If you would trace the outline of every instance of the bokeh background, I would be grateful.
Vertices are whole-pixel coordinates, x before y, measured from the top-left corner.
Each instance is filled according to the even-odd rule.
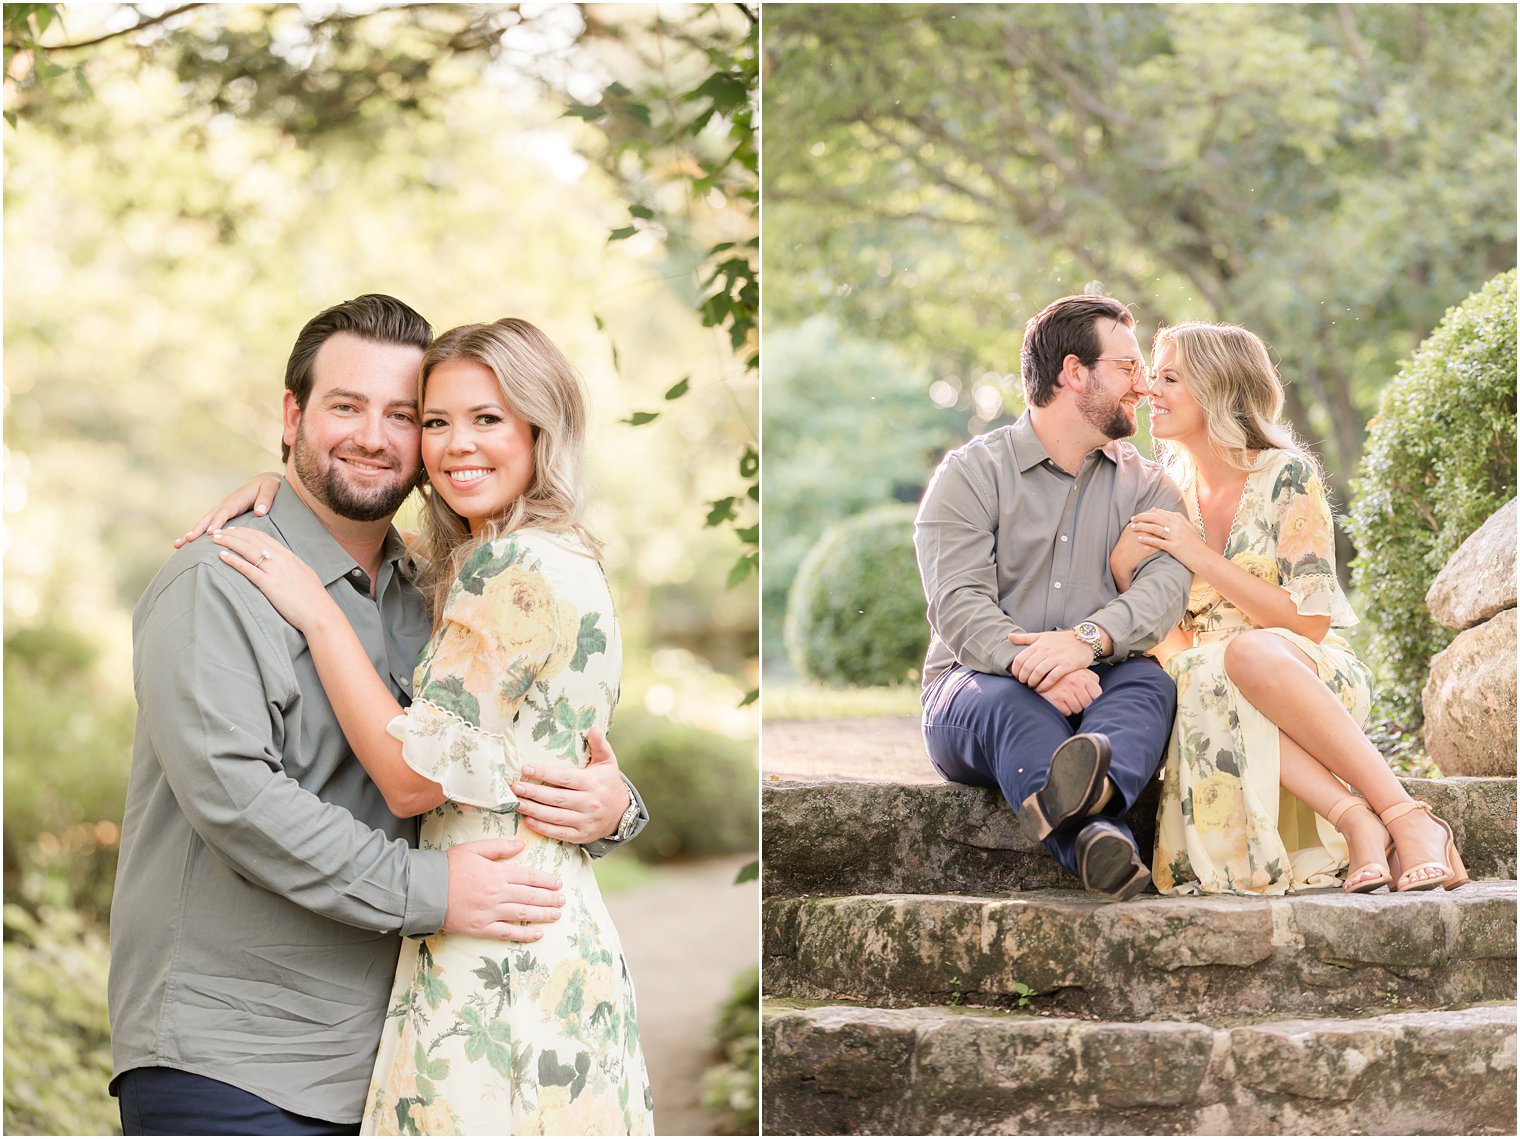
[[[1446,312],[1516,265],[1515,7],[1507,5],[1269,4],[766,5],[763,42],[765,451],[763,625],[767,770],[773,768],[771,725],[779,720],[917,713],[916,666],[927,638],[909,536],[914,505],[944,451],[1023,413],[1018,356],[1025,320],[1059,295],[1101,291],[1132,305],[1143,349],[1158,325],[1193,318],[1241,323],[1268,341],[1287,384],[1286,417],[1322,458],[1338,520],[1339,571],[1348,584],[1360,552],[1352,538],[1364,461],[1376,450],[1374,416],[1395,379],[1421,371],[1410,362]],[[1469,402],[1479,446],[1472,456],[1489,510],[1514,494],[1513,278],[1493,311],[1511,314],[1482,364],[1445,361],[1428,409]],[[1367,572],[1409,573],[1418,643],[1375,711],[1373,733],[1385,752],[1418,769],[1418,679],[1441,634],[1419,603],[1434,571],[1474,524],[1418,565],[1459,493],[1450,501],[1424,501],[1406,555]],[[1376,479],[1418,480],[1426,474],[1397,458]],[[1496,396],[1476,391],[1473,367],[1499,373]],[[1396,619],[1354,592],[1367,626]],[[1395,431],[1437,431],[1435,415],[1392,425]],[[879,626],[869,643],[845,641],[869,623]],[[886,680],[871,654],[897,662]],[[917,647],[898,644],[905,626],[919,636]],[[1382,647],[1369,655],[1383,664],[1399,653]]]
[[[362,292],[391,292],[420,310],[438,329],[515,314],[542,326],[584,373],[592,401],[592,527],[603,539],[626,640],[623,695],[611,739],[656,819],[635,846],[598,866],[635,972],[662,1133],[754,1130],[756,886],[733,884],[756,848],[757,426],[756,10],[742,5],[5,5],[5,583],[5,1131],[100,1134],[115,1130],[104,1007],[106,924],[133,727],[129,612],[178,534],[249,473],[277,468],[283,364],[300,325],[324,307]]]

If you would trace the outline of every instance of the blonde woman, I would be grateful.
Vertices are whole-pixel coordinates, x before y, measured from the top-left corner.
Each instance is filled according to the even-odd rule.
[[[310,569],[263,534],[240,528],[217,532],[224,559],[258,586],[287,620],[304,634],[350,745],[397,814],[421,814],[420,846],[441,850],[468,839],[516,837],[528,844],[520,858],[563,879],[565,903],[561,920],[544,925],[541,939],[522,946],[443,933],[404,944],[365,1111],[366,1134],[646,1134],[652,1131],[651,1098],[635,1020],[634,995],[619,943],[584,848],[518,825],[517,804],[524,764],[586,760],[586,732],[607,727],[618,695],[622,645],[596,542],[579,521],[585,409],[579,382],[570,364],[542,332],[523,320],[506,319],[447,331],[425,352],[419,385],[422,457],[427,476],[419,584],[431,598],[435,632],[417,664],[414,703],[403,711],[376,677],[350,626]]]
[[[1178,711],[1166,763],[1152,875],[1161,892],[1273,894],[1340,883],[1346,891],[1453,889],[1468,880],[1448,826],[1423,802],[1412,800],[1361,730],[1370,706],[1370,673],[1338,631],[1358,621],[1337,583],[1332,518],[1316,462],[1280,421],[1282,388],[1264,343],[1237,326],[1191,322],[1158,330],[1152,347],[1151,432],[1168,470],[1183,492],[1186,515],[1154,509],[1135,516],[1112,556],[1111,567],[1121,590],[1142,560],[1164,550],[1195,574],[1184,621],[1157,649],[1178,687]]]

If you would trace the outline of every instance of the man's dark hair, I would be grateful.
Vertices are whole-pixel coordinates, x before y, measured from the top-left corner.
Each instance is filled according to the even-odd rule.
[[[347,332],[376,343],[415,346],[425,352],[430,347],[433,337],[429,324],[411,307],[391,296],[380,294],[366,294],[330,307],[309,320],[299,333],[287,362],[285,387],[295,398],[298,407],[304,412],[312,390],[314,359],[323,343],[335,333]],[[289,457],[290,446],[282,443],[282,462]]]
[[[1097,323],[1106,317],[1133,328],[1135,319],[1126,306],[1109,296],[1075,295],[1054,300],[1027,322],[1021,354],[1021,372],[1027,404],[1043,408],[1054,398],[1063,362],[1068,355],[1075,355],[1090,368],[1102,350]]]

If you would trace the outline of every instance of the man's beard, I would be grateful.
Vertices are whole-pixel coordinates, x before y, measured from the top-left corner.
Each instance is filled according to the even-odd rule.
[[[331,458],[324,468],[317,454],[308,444],[303,430],[299,431],[293,450],[295,470],[303,485],[318,501],[341,517],[358,522],[372,522],[387,519],[395,513],[420,480],[421,470],[409,480],[397,479],[387,484],[357,488],[345,481],[338,466],[339,460]],[[390,461],[399,475],[400,465],[393,453],[381,452],[373,457]]]
[[[1077,408],[1088,423],[1111,440],[1128,438],[1134,435],[1138,429],[1138,422],[1134,414],[1126,412],[1122,397],[1111,406],[1104,401],[1105,393],[1094,391],[1090,388],[1077,394]]]

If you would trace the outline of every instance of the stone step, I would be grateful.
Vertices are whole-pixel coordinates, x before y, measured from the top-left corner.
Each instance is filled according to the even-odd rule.
[[[1428,1008],[1515,997],[1516,882],[1484,880],[1450,892],[1350,895],[1334,890],[1271,898],[1224,896],[1188,898],[1145,896],[1119,904],[1083,891],[1041,890],[1005,897],[882,894],[862,896],[766,899],[763,911],[765,988],[768,996],[858,1002],[897,1007],[939,1003],[1011,1008],[1025,996],[1038,1009],[1126,1020],[1153,1018],[1202,1019],[1233,1014],[1323,1015],[1377,1008]]]
[[[1028,839],[996,791],[953,784],[833,782],[770,782],[762,790],[765,895],[833,894],[999,892],[1075,884],[1037,844]],[[1451,824],[1470,874],[1479,880],[1516,878],[1516,780],[1512,778],[1452,778],[1402,781],[1413,797],[1426,800]],[[1131,822],[1148,861],[1160,784],[1153,783],[1131,814]]]
[[[1285,1019],[1229,1025],[1166,1021],[1120,1024],[948,1008],[879,1009],[767,1002],[764,1017],[764,1118],[766,1134],[1492,1134],[1513,1135],[1516,1121],[1515,1006],[1483,1004],[1461,1009],[1386,1013],[1358,1019]]]

